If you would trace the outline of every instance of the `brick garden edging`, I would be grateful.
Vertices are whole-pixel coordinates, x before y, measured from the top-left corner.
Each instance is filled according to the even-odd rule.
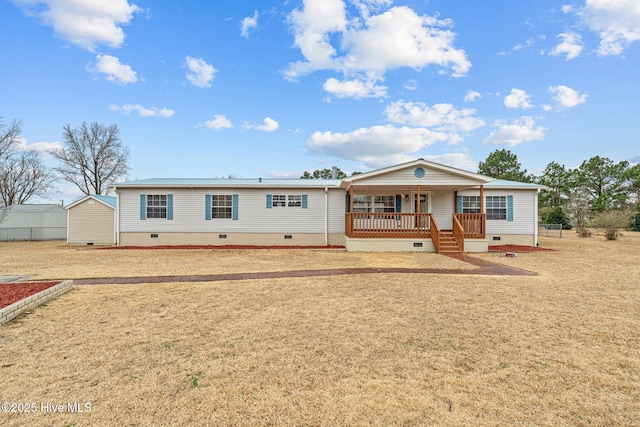
[[[13,319],[27,310],[31,309],[51,300],[71,290],[73,286],[73,280],[67,280],[61,282],[58,284],[30,296],[14,303],[1,309],[0,310],[0,324],[3,324]]]

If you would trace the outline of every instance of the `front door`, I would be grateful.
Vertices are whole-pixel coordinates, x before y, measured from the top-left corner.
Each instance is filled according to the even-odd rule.
[[[428,196],[427,194],[420,194],[420,203],[418,203],[418,194],[414,192],[413,196],[414,202],[413,212],[424,214],[429,213]],[[429,229],[429,217],[425,215],[416,216],[416,227],[423,229]]]

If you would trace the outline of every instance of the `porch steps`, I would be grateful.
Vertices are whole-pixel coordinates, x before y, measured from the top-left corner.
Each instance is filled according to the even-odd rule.
[[[462,251],[455,238],[452,231],[441,231],[439,241],[440,239],[440,247],[438,253],[448,255],[457,254],[462,254]]]

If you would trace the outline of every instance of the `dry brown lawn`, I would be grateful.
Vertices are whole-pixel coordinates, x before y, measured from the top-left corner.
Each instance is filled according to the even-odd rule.
[[[505,257],[489,254],[475,256],[539,273],[533,277],[383,274],[202,283],[82,286],[0,328],[0,393],[2,402],[36,403],[38,412],[29,414],[0,413],[0,425],[20,426],[111,425],[150,426],[199,425],[330,425],[631,426],[640,424],[640,233],[627,233],[617,242],[606,242],[601,235],[582,240],[567,232],[562,240],[541,238],[541,244],[560,251]],[[204,273],[370,266],[440,267],[454,261],[434,254],[354,254],[332,251],[102,251],[70,249],[56,244],[1,244],[0,249],[0,274],[35,274],[38,278],[130,275]],[[70,402],[91,403],[89,413],[42,413],[41,403],[66,404]]]

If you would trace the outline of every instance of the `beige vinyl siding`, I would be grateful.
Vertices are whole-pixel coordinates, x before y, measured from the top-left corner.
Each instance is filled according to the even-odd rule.
[[[241,188],[226,188],[222,189],[206,188],[190,189],[168,188],[160,189],[120,188],[120,231],[124,233],[129,232],[139,232],[158,233],[162,232],[269,233],[325,233],[325,192],[323,188],[268,188],[253,189]],[[152,219],[140,220],[140,194],[173,194],[173,220],[161,219]],[[227,195],[238,194],[238,219],[205,219],[205,198],[206,194]],[[328,233],[344,233],[344,189],[330,189],[328,194],[329,204]],[[297,207],[280,207],[267,209],[266,204],[267,194],[288,195],[307,195],[307,208]]]
[[[415,173],[416,166],[412,166],[407,168],[382,175],[375,176],[368,178],[353,181],[353,185],[357,186],[366,185],[417,185],[434,186],[445,185],[468,186],[474,186],[479,184],[478,180],[474,180],[467,177],[461,176],[438,170],[423,167],[425,174],[423,178],[416,178]]]
[[[454,193],[451,191],[433,191],[431,194],[431,211],[440,229],[446,230],[450,230],[453,228],[452,217],[455,208],[454,203]]]
[[[486,234],[491,235],[512,234],[535,235],[537,228],[537,211],[536,206],[537,192],[530,190],[489,190],[485,189],[484,196],[513,196],[513,221],[503,220],[486,220]],[[467,191],[458,192],[458,195],[479,195],[479,190]],[[486,198],[484,202],[486,210]]]
[[[88,199],[68,209],[69,220],[68,241],[69,244],[86,244],[91,243],[95,245],[111,245],[115,244],[114,229],[115,209],[93,199]]]

